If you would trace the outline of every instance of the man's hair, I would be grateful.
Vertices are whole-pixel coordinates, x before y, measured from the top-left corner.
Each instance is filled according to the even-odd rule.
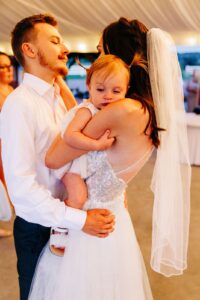
[[[22,49],[22,44],[26,42],[29,42],[37,33],[34,29],[35,24],[44,23],[49,24],[55,27],[57,26],[57,20],[52,16],[48,14],[39,14],[37,15],[33,15],[29,17],[23,19],[19,22],[16,25],[14,29],[11,34],[11,42],[12,48],[14,55],[19,63],[23,66],[25,65],[24,57]]]

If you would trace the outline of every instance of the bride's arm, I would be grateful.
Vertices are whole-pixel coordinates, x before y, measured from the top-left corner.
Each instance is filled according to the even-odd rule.
[[[77,103],[71,91],[67,85],[66,83],[61,76],[57,76],[56,81],[60,89],[60,94],[67,109],[68,110],[69,110],[74,107]]]
[[[117,133],[116,128],[121,116],[124,111],[122,107],[121,99],[120,101],[111,104],[100,111],[95,115],[87,125],[83,131],[84,134],[91,138],[96,139],[103,135],[106,130],[110,130],[110,137],[116,137]],[[46,156],[45,161],[47,167],[54,169],[60,168],[60,167],[87,152],[83,150],[73,148],[66,144],[63,140],[59,134],[49,149]]]

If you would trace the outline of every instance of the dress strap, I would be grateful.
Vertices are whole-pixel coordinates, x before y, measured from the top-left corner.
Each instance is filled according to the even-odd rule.
[[[93,105],[94,104],[90,102],[89,99],[84,99],[80,106],[78,107],[85,107],[89,109],[93,117],[99,110]]]
[[[119,170],[114,170],[114,171],[117,176],[122,174],[131,173],[133,171],[135,171],[136,167],[142,164],[142,165],[145,164],[145,163],[150,157],[154,149],[155,148],[151,146],[144,154],[141,158],[132,164],[130,165],[126,168]]]

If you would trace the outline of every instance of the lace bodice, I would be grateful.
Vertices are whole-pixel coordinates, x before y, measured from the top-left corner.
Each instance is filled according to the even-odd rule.
[[[109,162],[108,163],[107,155],[105,151],[99,152],[89,152],[87,156],[87,171],[88,175],[86,179],[88,190],[88,199],[85,204],[84,208],[87,209],[95,207],[102,208],[102,207],[109,208],[115,207],[119,202],[124,201],[124,193],[127,186],[125,182],[117,177],[114,172]]]

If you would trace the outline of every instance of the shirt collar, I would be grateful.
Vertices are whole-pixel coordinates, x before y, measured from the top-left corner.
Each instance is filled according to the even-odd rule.
[[[26,85],[27,85],[36,91],[40,96],[44,96],[50,90],[53,88],[53,85],[52,85],[38,77],[35,76],[29,73],[24,73],[23,83]]]
[[[23,82],[26,85],[30,87],[39,95],[46,101],[51,105],[49,106],[53,107],[55,104],[55,98],[57,103],[59,102],[65,112],[66,110],[66,108],[63,101],[64,100],[60,101],[60,87],[55,83],[52,85],[45,81],[29,73],[24,73]]]

